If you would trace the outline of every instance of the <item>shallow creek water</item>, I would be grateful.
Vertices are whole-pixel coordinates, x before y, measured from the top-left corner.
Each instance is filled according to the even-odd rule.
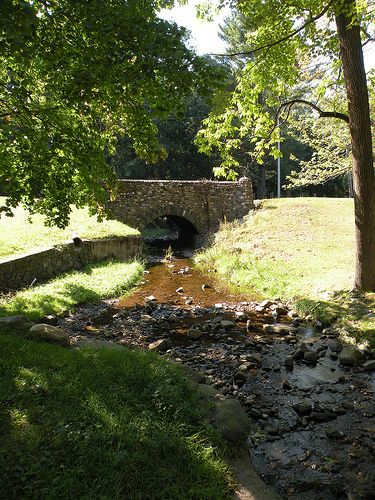
[[[360,367],[342,367],[337,359],[342,346],[334,331],[320,332],[290,313],[277,316],[275,308],[283,306],[276,301],[262,309],[257,302],[248,297],[233,296],[216,286],[214,279],[199,272],[189,257],[181,256],[168,262],[162,262],[157,258],[150,264],[138,289],[125,298],[82,307],[69,317],[60,320],[60,324],[70,331],[78,345],[111,341],[113,345],[145,348],[162,339],[166,341],[165,347],[160,350],[161,354],[201,372],[209,384],[228,396],[238,399],[246,410],[253,424],[248,442],[251,459],[259,475],[276,489],[282,498],[291,499],[354,500],[375,498],[375,434],[374,375]],[[295,359],[290,367],[286,366],[286,360],[302,347],[317,354],[317,362],[309,363],[302,359]],[[291,328],[283,333],[267,333],[263,328],[276,322]],[[203,333],[196,339],[189,338],[188,334],[191,329],[199,330]]]

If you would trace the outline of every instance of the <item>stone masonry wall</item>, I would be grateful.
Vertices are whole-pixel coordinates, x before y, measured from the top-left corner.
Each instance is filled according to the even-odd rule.
[[[157,180],[121,180],[119,195],[116,201],[111,202],[108,206],[113,218],[137,228],[142,229],[158,217],[171,215],[183,217],[190,221],[201,234],[207,234],[217,230],[223,220],[231,221],[244,217],[253,207],[253,199],[251,181],[247,178],[243,178],[236,182]]]
[[[114,258],[122,260],[127,260],[141,253],[143,242],[141,236],[134,236],[107,238],[95,240],[83,240],[79,246],[69,243],[52,247],[45,250],[18,256],[0,263],[0,291],[4,291],[15,290],[45,281],[57,275],[73,269],[79,269],[90,263],[99,261],[108,258]]]

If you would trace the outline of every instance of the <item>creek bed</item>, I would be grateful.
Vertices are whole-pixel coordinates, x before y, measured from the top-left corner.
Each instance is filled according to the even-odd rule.
[[[338,358],[343,347],[334,330],[324,334],[290,315],[277,316],[276,311],[284,309],[284,304],[272,303],[262,309],[253,297],[231,296],[195,268],[191,259],[185,256],[162,262],[158,259],[151,263],[139,288],[129,297],[80,308],[71,316],[59,321],[74,336],[78,344],[97,339],[109,341],[119,346],[147,348],[162,340],[161,354],[202,372],[207,382],[221,392],[240,401],[251,419],[252,427],[248,442],[251,459],[259,475],[286,499],[358,500],[375,498],[375,437],[374,372],[367,372],[360,366],[341,366]],[[286,364],[300,348],[316,354],[316,362],[312,363],[300,358]],[[284,334],[264,331],[276,322],[292,329]],[[188,336],[194,330],[199,332],[199,338],[194,339]]]

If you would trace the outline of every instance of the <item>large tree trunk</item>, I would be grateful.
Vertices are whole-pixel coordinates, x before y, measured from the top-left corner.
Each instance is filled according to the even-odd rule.
[[[356,239],[356,264],[355,287],[362,290],[369,291],[375,290],[375,185],[372,154],[372,145],[369,103],[365,70],[364,65],[359,26],[357,25],[350,26],[351,21],[346,13],[340,13],[335,17],[340,45],[341,57],[346,88],[348,104],[349,123],[352,149]],[[344,5],[345,9],[355,6],[355,0],[345,0]]]

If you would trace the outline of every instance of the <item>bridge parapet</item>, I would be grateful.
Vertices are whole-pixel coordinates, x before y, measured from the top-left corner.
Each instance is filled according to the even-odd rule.
[[[223,220],[231,221],[242,218],[253,208],[252,182],[247,178],[242,178],[236,182],[208,181],[204,180],[194,181],[168,180],[120,180],[120,186],[117,200],[108,204],[112,217],[141,230],[157,218],[163,216],[175,216],[182,217],[190,221],[202,235],[216,231]]]

